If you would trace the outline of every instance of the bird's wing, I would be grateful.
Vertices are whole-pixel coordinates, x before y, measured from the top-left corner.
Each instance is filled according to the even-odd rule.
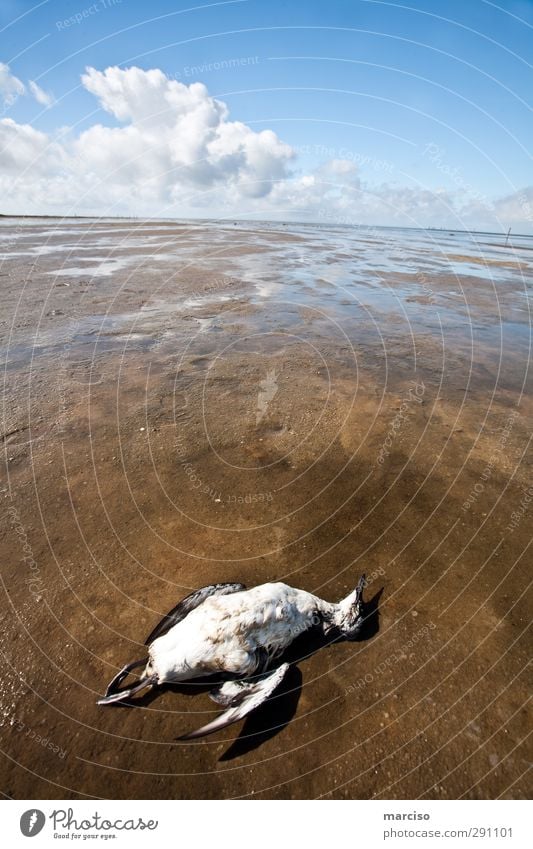
[[[179,740],[190,740],[216,732],[242,719],[265,702],[282,681],[289,667],[289,663],[285,663],[273,671],[258,677],[251,681],[239,681],[227,682],[209,693],[217,703],[228,706],[228,709],[211,722],[197,730],[181,736]]]
[[[226,595],[239,592],[246,589],[245,585],[238,583],[220,583],[207,586],[194,592],[183,599],[170,611],[164,617],[145,640],[145,645],[151,644],[154,640],[167,632],[175,625],[181,621],[194,609],[203,603],[208,597],[218,595]]]

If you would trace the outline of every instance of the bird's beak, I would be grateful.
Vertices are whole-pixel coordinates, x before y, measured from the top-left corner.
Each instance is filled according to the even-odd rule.
[[[356,593],[355,604],[359,605],[363,605],[363,591],[366,586],[366,575],[362,574],[361,578],[359,580],[358,584],[356,588]]]

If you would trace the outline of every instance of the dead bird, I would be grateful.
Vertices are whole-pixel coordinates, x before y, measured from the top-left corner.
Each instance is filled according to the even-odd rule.
[[[327,602],[312,594],[280,582],[263,584],[247,590],[242,583],[220,583],[205,587],[186,597],[162,619],[146,640],[148,656],[125,666],[113,679],[98,704],[105,705],[124,701],[145,689],[216,675],[224,680],[208,693],[214,701],[226,708],[219,716],[198,730],[184,735],[178,739],[191,739],[215,732],[243,718],[268,699],[281,682],[289,667],[287,662],[275,667],[276,662],[297,636],[316,628],[326,636],[338,636],[350,640],[357,638],[363,623],[363,590],[366,578],[363,574],[354,591],[338,603]],[[131,671],[144,665],[140,680],[132,686],[119,689],[120,685]]]

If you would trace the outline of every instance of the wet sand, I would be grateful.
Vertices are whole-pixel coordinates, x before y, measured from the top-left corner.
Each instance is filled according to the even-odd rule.
[[[3,754],[0,790],[7,798],[522,798],[528,795],[528,597],[533,509],[531,336],[532,239],[515,238],[507,248],[499,236],[300,225],[4,219],[0,222],[1,343],[4,378],[2,430],[6,475],[2,488],[2,623],[4,663],[0,691]],[[121,665],[143,655],[142,642],[161,616],[191,589],[219,581],[263,582],[280,579],[335,601],[351,590],[364,570],[368,577],[369,621],[360,641],[318,648],[307,641],[294,646],[298,664],[270,705],[243,723],[200,741],[178,743],[175,737],[206,722],[217,709],[200,685],[188,685],[143,698],[135,708],[97,708],[96,700]]]

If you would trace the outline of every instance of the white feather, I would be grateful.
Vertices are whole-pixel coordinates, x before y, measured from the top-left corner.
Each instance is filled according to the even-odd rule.
[[[149,661],[146,674],[157,674],[159,683],[178,681],[224,671],[234,673],[244,677],[254,674],[258,665],[258,649],[265,649],[270,660],[279,655],[299,634],[316,624],[316,613],[332,616],[337,607],[307,592],[293,588],[283,583],[269,583],[230,595],[209,597],[183,620],[153,642],[149,649]]]

